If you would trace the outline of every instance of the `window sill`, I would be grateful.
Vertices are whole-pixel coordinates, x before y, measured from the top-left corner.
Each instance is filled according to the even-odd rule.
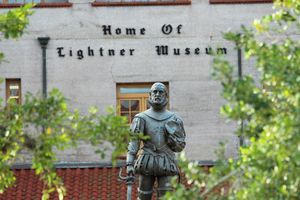
[[[210,4],[246,4],[261,3],[273,3],[273,0],[210,0]]]
[[[35,5],[34,8],[55,8],[68,7],[72,7],[73,4],[68,2],[64,2],[66,3],[40,3]],[[17,3],[15,4],[0,4],[0,8],[14,8],[23,6],[25,4],[21,4]]]
[[[98,1],[91,3],[92,6],[97,7],[114,6],[168,6],[185,5],[191,5],[191,0],[175,0],[177,1],[172,1],[154,2],[96,2]]]

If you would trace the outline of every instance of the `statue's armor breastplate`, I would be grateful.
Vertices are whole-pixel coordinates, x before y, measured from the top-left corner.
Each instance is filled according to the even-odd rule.
[[[166,121],[158,121],[146,116],[145,118],[146,123],[145,124],[145,128],[144,133],[150,137],[146,142],[151,142],[155,147],[159,149],[166,145],[165,130],[165,125]]]
[[[172,158],[174,153],[173,153],[168,146],[166,142],[166,135],[165,130],[166,132],[165,124],[174,117],[174,113],[167,111],[163,113],[158,113],[151,110],[148,110],[144,112],[137,115],[143,119],[145,123],[143,131],[145,135],[150,137],[145,142],[144,140],[144,145],[143,149],[150,149],[154,151],[156,153],[168,153]]]

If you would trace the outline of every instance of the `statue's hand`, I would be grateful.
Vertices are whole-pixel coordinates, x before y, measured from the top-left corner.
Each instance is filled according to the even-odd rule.
[[[129,176],[134,175],[134,166],[132,165],[128,165],[126,170],[127,172],[128,177]]]
[[[165,126],[166,129],[168,134],[172,135],[177,131],[181,129],[180,124],[177,120],[171,119],[173,120],[168,121]]]

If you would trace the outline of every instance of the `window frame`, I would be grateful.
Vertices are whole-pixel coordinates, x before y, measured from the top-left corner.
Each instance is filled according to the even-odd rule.
[[[10,90],[10,85],[16,83],[17,83],[17,84],[19,87],[19,93],[18,100],[18,104],[22,104],[22,88],[21,79],[19,78],[9,78],[5,79],[5,83],[7,85],[5,86],[6,90],[6,103],[8,102],[11,97]]]

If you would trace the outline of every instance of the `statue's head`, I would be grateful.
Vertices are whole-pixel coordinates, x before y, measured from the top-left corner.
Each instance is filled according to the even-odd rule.
[[[166,86],[162,83],[161,83],[158,82],[153,84],[150,90],[149,103],[155,111],[156,110],[160,110],[164,109],[168,102],[167,95],[167,91]]]

